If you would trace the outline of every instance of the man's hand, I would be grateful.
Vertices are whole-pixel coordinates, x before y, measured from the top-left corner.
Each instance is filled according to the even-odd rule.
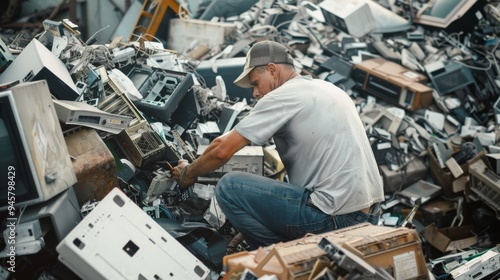
[[[227,133],[214,139],[199,157],[190,164],[185,160],[179,160],[178,164],[172,171],[172,178],[177,181],[181,190],[185,189],[192,185],[197,181],[197,177],[212,172],[227,163],[234,154],[236,152],[251,142],[234,130],[232,130]]]
[[[178,164],[173,170],[172,174],[172,178],[178,182],[179,186],[180,189],[183,190],[187,188],[195,183],[197,178],[195,177],[193,178],[188,176],[189,168],[189,163],[185,160],[179,160]]]

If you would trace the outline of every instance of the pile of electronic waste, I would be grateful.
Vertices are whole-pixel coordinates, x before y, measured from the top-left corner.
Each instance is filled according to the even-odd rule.
[[[232,82],[239,74],[245,62],[245,54],[254,42],[265,40],[280,41],[291,49],[297,69],[303,74],[326,80],[345,90],[352,98],[364,123],[383,179],[386,196],[381,224],[385,227],[399,228],[410,220],[422,241],[421,250],[424,254],[428,269],[439,279],[462,279],[482,272],[480,280],[498,276],[498,249],[493,247],[500,242],[500,160],[500,149],[498,127],[500,120],[500,72],[497,61],[500,57],[498,32],[500,25],[499,4],[492,1],[459,1],[448,8],[424,1],[323,0],[319,1],[259,1],[248,10],[216,9],[210,4],[199,18],[171,18],[169,37],[149,41],[140,35],[115,39],[104,44],[83,42],[77,26],[68,20],[43,22],[44,31],[24,42],[21,35],[5,42],[0,39],[2,58],[0,66],[2,90],[8,90],[20,83],[46,79],[71,157],[84,130],[90,128],[99,138],[96,143],[109,152],[104,183],[99,185],[92,177],[75,171],[80,185],[75,187],[83,219],[99,219],[99,215],[120,216],[112,209],[115,203],[123,203],[129,209],[130,202],[139,208],[130,207],[130,221],[155,220],[151,235],[162,239],[158,224],[197,258],[182,250],[184,270],[195,273],[185,278],[216,278],[229,269],[223,262],[224,254],[245,251],[245,243],[225,218],[213,196],[216,183],[225,173],[237,170],[287,180],[286,173],[271,140],[265,147],[247,146],[223,167],[203,177],[185,192],[180,192],[170,173],[179,160],[193,161],[214,138],[230,130],[252,107],[254,101],[249,90],[236,87]],[[60,260],[82,278],[110,269],[72,251],[69,243],[83,240],[72,232],[58,247]],[[342,248],[317,240],[326,252],[319,254],[342,269],[358,269],[373,276],[385,275]],[[119,232],[97,222],[103,233],[97,239],[86,241],[100,244]],[[142,233],[148,230],[121,223],[122,231]],[[141,245],[127,243],[126,252],[132,257]],[[77,245],[85,254],[99,252],[97,247]],[[95,159],[86,159],[95,172],[104,172]],[[78,223],[78,232],[90,230],[86,223]],[[476,267],[479,259],[491,265],[481,268]],[[285,270],[274,277],[291,277]],[[193,16],[186,1],[179,2]],[[271,248],[266,254],[285,252]],[[76,267],[74,263],[88,263],[88,267]],[[92,194],[82,192],[82,188],[92,188]],[[25,266],[34,264],[27,256]],[[120,257],[115,262],[129,261]],[[52,268],[45,272],[56,274]]]

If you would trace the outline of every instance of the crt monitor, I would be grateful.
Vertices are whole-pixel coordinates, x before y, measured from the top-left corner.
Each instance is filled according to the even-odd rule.
[[[19,215],[21,207],[46,201],[63,191],[76,182],[76,178],[51,97],[47,82],[41,81],[24,83],[7,90],[0,92],[0,167],[4,175],[0,179],[0,211],[16,209],[13,214]]]
[[[486,5],[486,0],[440,0],[438,1],[429,1],[419,9],[413,21],[415,23],[446,29],[448,32],[455,31],[463,31],[468,28],[472,29],[476,24],[478,20],[477,17],[476,12]]]

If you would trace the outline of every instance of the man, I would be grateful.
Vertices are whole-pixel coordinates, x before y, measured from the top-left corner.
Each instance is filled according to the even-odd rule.
[[[272,137],[288,175],[290,183],[281,182],[261,176],[240,172],[228,173],[218,182],[215,193],[220,207],[233,226],[242,233],[251,249],[300,238],[307,233],[322,233],[368,221],[377,224],[380,210],[377,204],[383,200],[382,181],[363,125],[352,100],[346,93],[330,83],[307,76],[300,76],[293,66],[293,60],[288,49],[277,42],[266,41],[255,44],[248,53],[244,71],[234,82],[240,87],[253,88],[253,95],[258,101],[250,113],[229,132],[215,139],[198,159],[188,165],[184,162],[175,168],[173,174],[182,189],[192,185],[198,176],[211,172],[224,164],[239,150],[250,143],[262,145]]]

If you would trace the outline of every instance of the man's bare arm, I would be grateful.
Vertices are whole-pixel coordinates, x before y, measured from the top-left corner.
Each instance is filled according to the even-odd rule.
[[[213,140],[201,155],[192,163],[186,169],[187,163],[181,163],[174,168],[173,177],[178,181],[182,178],[182,182],[179,182],[181,190],[191,185],[195,182],[197,177],[213,171],[222,166],[229,161],[234,154],[242,148],[251,142],[234,130],[231,131]]]

